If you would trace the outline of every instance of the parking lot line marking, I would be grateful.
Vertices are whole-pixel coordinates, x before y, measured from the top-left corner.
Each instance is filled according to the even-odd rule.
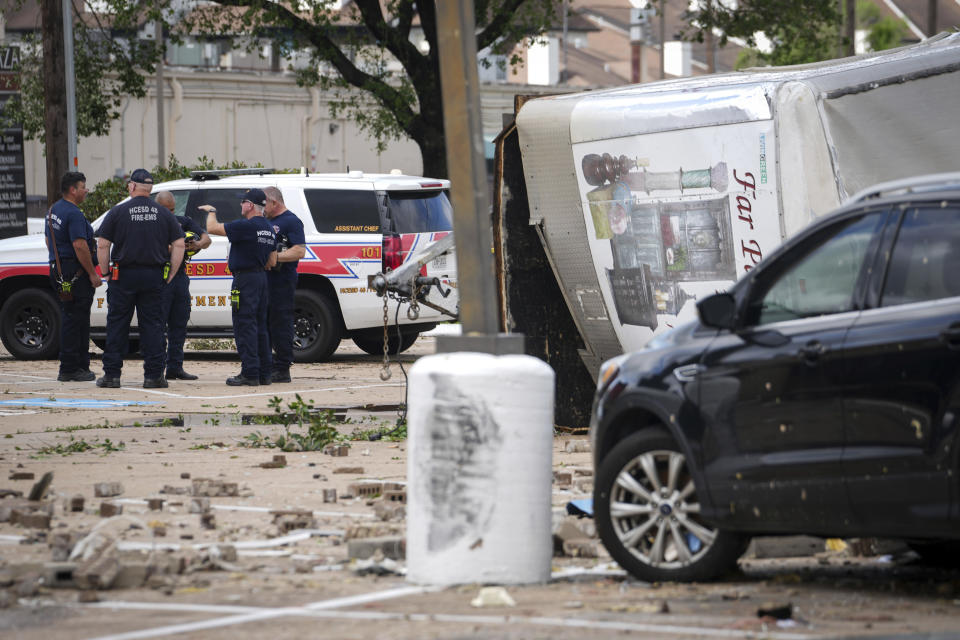
[[[440,591],[442,588],[407,586],[383,591],[322,601],[298,607],[271,608],[212,605],[109,601],[85,605],[92,607],[114,609],[224,613],[237,614],[209,620],[99,637],[93,640],[136,640],[246,623],[290,615],[346,620],[429,622],[444,622],[454,624],[479,624],[493,626],[524,625],[571,628],[698,637],[745,639],[758,637],[758,631],[637,622],[623,622],[585,618],[534,616],[443,614],[364,611],[336,611],[331,609],[365,604],[394,598]],[[821,636],[793,632],[767,631],[760,635],[772,640],[813,640]]]
[[[357,385],[334,387],[324,387],[309,389],[295,389],[287,391],[275,391],[260,393],[247,393],[226,395],[208,396],[197,396],[177,394],[173,392],[136,388],[136,390],[143,392],[184,399],[211,400],[219,400],[265,396],[277,396],[323,392],[352,390],[376,388],[397,387],[404,386],[404,383],[377,383],[379,384]]]
[[[392,589],[316,602],[300,607],[262,608],[220,618],[190,623],[186,623],[98,637],[96,640],[136,640],[191,632],[264,620],[289,615],[307,615],[327,609],[366,604],[395,598],[421,594],[429,591],[430,587],[405,586]],[[121,608],[135,608],[135,603],[119,603],[103,602],[90,605],[99,608],[110,608],[112,604],[121,604]],[[166,605],[166,603],[142,603],[141,609],[155,609],[157,604]]]

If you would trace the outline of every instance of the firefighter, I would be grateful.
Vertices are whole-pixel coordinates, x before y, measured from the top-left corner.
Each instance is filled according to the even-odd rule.
[[[114,206],[106,215],[98,230],[98,256],[100,265],[106,265],[113,261],[108,287],[107,339],[103,359],[104,376],[97,380],[98,387],[119,388],[124,356],[127,352],[130,324],[135,309],[137,314],[144,372],[143,388],[164,388],[169,385],[163,375],[164,359],[163,323],[161,301],[164,282],[172,281],[181,265],[184,253],[184,233],[172,212],[149,198],[153,182],[152,175],[144,169],[136,169],[127,183],[130,199]]]
[[[200,209],[207,212],[207,234],[226,236],[230,242],[228,266],[233,275],[231,300],[234,337],[241,360],[241,373],[227,379],[226,384],[232,386],[254,386],[271,383],[272,357],[267,322],[268,291],[266,270],[276,265],[276,239],[272,227],[263,214],[267,198],[260,188],[250,188],[241,198],[241,219],[225,223],[218,222],[216,209],[209,205],[200,205]]]
[[[264,190],[267,199],[265,213],[277,237],[277,265],[267,273],[269,298],[268,315],[269,334],[273,351],[273,368],[271,378],[273,382],[291,382],[290,367],[293,360],[294,320],[294,296],[296,291],[298,262],[305,254],[306,244],[303,223],[297,215],[286,209],[280,189],[267,186]]]
[[[185,234],[185,255],[183,267],[178,271],[170,283],[164,286],[162,298],[162,317],[165,323],[165,334],[167,343],[165,368],[167,380],[197,380],[198,376],[186,372],[183,367],[184,354],[183,350],[191,308],[191,300],[189,288],[189,277],[186,266],[194,254],[211,245],[211,238],[197,223],[187,216],[174,215]],[[175,199],[169,191],[161,191],[155,195],[156,202],[173,212],[176,208]]]
[[[45,236],[49,257],[51,282],[60,299],[61,321],[58,381],[93,381],[96,375],[89,368],[89,338],[90,316],[94,290],[103,283],[96,270],[97,261],[93,229],[78,206],[83,202],[87,194],[85,175],[78,172],[66,172],[61,179],[62,198],[52,205],[49,211]]]

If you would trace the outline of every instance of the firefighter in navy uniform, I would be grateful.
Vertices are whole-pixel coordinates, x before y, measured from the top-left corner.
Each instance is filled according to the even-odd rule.
[[[187,216],[174,215],[185,234],[185,254],[183,266],[169,283],[164,286],[162,301],[162,317],[165,323],[166,349],[165,367],[167,380],[197,380],[198,376],[186,372],[183,367],[184,353],[183,349],[191,310],[191,300],[189,288],[190,278],[187,272],[187,265],[192,257],[199,251],[208,247],[211,243],[211,238],[197,223]],[[176,207],[175,199],[169,191],[161,191],[155,195],[156,202],[173,212]]]
[[[61,180],[62,198],[53,204],[49,212],[44,234],[49,254],[51,283],[60,298],[61,319],[58,381],[93,381],[96,375],[89,368],[89,339],[90,313],[95,289],[103,283],[96,269],[97,262],[93,229],[78,206],[85,199],[87,192],[84,173],[66,172]]]
[[[273,382],[291,382],[290,367],[293,360],[294,318],[294,296],[296,291],[298,262],[305,254],[305,236],[303,223],[298,216],[286,209],[281,192],[275,187],[264,188],[266,199],[265,214],[277,236],[278,247],[277,265],[267,273],[269,297],[268,316],[269,333],[273,350],[273,369],[271,378]]]
[[[164,388],[169,385],[163,376],[164,354],[162,299],[163,285],[174,278],[181,265],[184,253],[184,234],[173,213],[149,198],[153,182],[151,174],[144,169],[136,169],[127,184],[130,199],[115,206],[108,212],[98,230],[98,255],[101,266],[113,262],[108,289],[107,339],[103,360],[104,375],[97,382],[97,386],[119,388],[124,356],[127,352],[130,324],[135,309],[137,314],[144,373],[143,388]]]
[[[231,298],[234,337],[241,360],[241,373],[226,380],[226,384],[233,386],[271,384],[272,358],[267,322],[268,291],[266,271],[276,265],[276,239],[271,225],[263,215],[267,197],[261,189],[253,188],[245,192],[241,200],[241,219],[222,224],[217,220],[216,209],[209,205],[200,205],[200,209],[207,212],[207,234],[226,236],[230,243],[228,266],[233,275]]]

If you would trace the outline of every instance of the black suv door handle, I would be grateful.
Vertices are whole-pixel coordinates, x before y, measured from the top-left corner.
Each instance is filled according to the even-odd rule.
[[[960,349],[960,323],[950,324],[948,328],[941,332],[940,337],[943,342],[951,349]]]
[[[798,349],[798,355],[806,362],[811,365],[816,363],[820,357],[822,355],[828,351],[827,347],[817,340],[811,340]]]

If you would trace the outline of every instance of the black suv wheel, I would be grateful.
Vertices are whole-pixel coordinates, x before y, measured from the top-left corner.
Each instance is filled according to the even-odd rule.
[[[398,339],[395,327],[389,327],[388,332],[387,351],[388,355],[395,355],[405,351],[411,347],[419,337],[419,333],[402,333]],[[354,335],[352,339],[355,344],[363,351],[372,355],[383,355],[383,342],[382,331],[378,330],[379,336],[377,337],[368,334],[360,335]]]
[[[13,293],[0,311],[0,338],[9,352],[17,359],[56,359],[59,354],[59,337],[61,320],[59,306],[51,291],[38,288],[27,288]]]
[[[304,289],[298,289],[295,294],[294,311],[294,361],[299,362],[317,362],[327,360],[336,351],[341,339],[341,330],[338,311],[330,300],[315,291]]]
[[[633,434],[618,443],[600,463],[594,493],[594,506],[597,528],[601,539],[613,558],[632,575],[644,581],[683,581],[712,579],[732,569],[744,549],[742,538],[735,534],[715,529],[701,520],[697,488],[688,468],[686,459],[670,436],[660,430],[645,430]]]

